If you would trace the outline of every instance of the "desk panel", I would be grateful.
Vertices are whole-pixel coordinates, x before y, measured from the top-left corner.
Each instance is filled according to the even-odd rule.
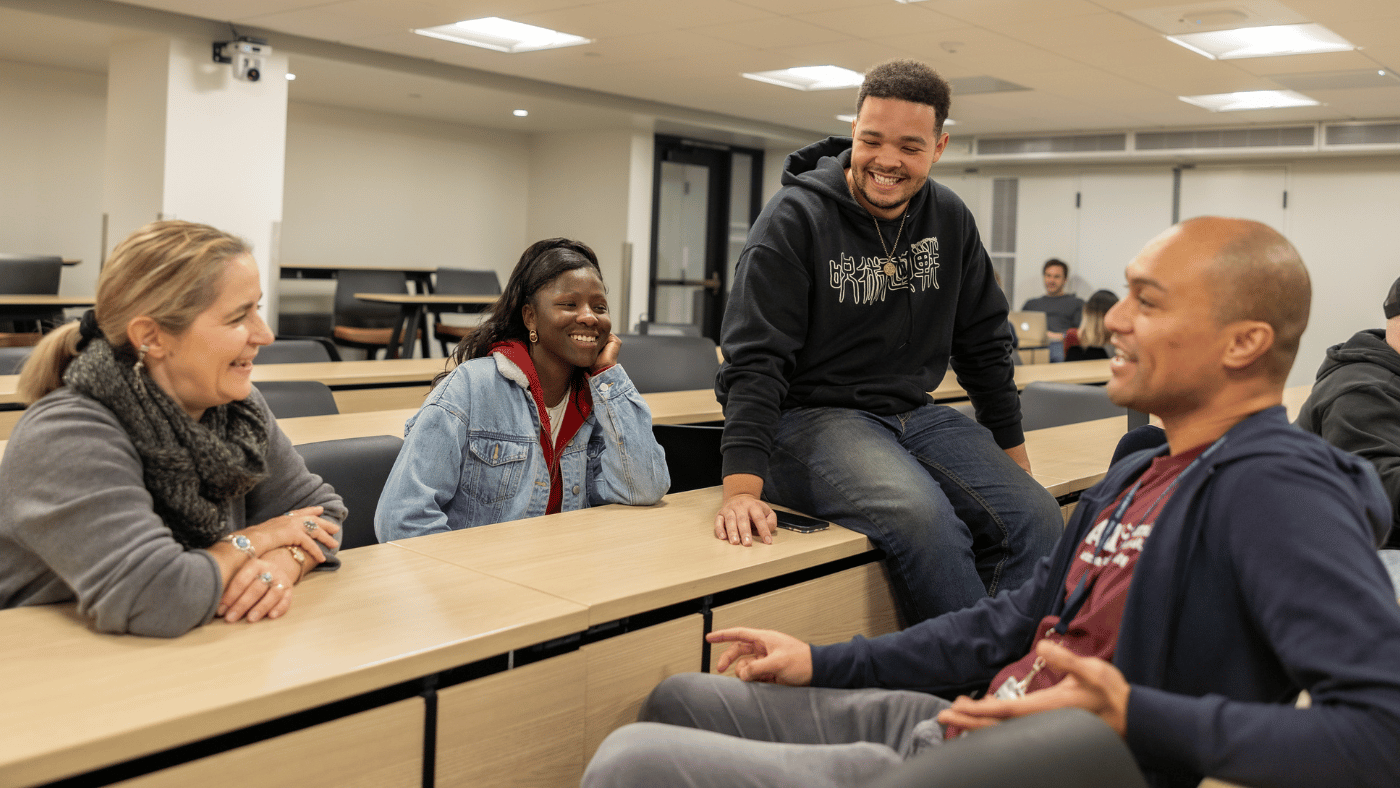
[[[578,651],[441,690],[438,694],[437,758],[435,772],[437,786],[508,786],[512,788],[558,788],[578,785],[584,766],[584,726],[586,657]]]
[[[837,526],[810,535],[779,530],[772,545],[735,546],[713,537],[713,522],[722,497],[721,487],[714,487],[669,495],[657,506],[632,508],[612,505],[402,540],[395,545],[550,593],[590,607],[590,624],[601,623],[867,552],[872,548],[865,536]]]
[[[420,698],[411,698],[118,783],[119,788],[186,788],[190,786],[238,785],[260,788],[306,788],[319,785],[341,788],[421,788],[423,776],[425,702]]]
[[[296,590],[294,606],[285,618],[253,624],[213,622],[174,640],[94,634],[72,605],[0,610],[0,661],[9,677],[24,676],[0,688],[0,785],[29,785],[68,776],[231,731],[585,629],[586,609],[564,600],[387,544],[347,551],[341,570],[310,575]]]
[[[746,627],[778,630],[807,642],[821,645],[846,641],[856,634],[872,637],[898,630],[899,626],[895,603],[883,563],[872,562],[833,574],[715,608],[712,615],[712,631],[735,627]],[[720,656],[732,644],[714,644],[711,650],[711,661],[704,668],[711,673]]]
[[[635,721],[644,700],[661,680],[678,673],[700,671],[704,628],[703,616],[694,614],[587,645],[580,649],[586,659],[587,678],[584,756],[589,760],[607,735],[621,726]]]

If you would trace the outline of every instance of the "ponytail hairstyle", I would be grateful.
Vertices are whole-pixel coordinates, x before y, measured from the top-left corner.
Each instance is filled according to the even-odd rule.
[[[162,330],[179,335],[217,298],[219,283],[228,260],[251,251],[249,245],[241,239],[207,225],[173,220],[152,222],[136,230],[113,250],[99,277],[93,317],[84,317],[94,341],[108,341],[119,358],[137,358],[127,335],[128,324],[137,317],[150,316]],[[62,386],[63,373],[89,340],[80,333],[79,323],[73,321],[52,331],[36,346],[21,370],[17,392],[28,405]]]
[[[552,238],[536,242],[526,249],[514,268],[502,293],[483,322],[463,337],[450,356],[452,368],[470,359],[487,356],[495,343],[511,340],[527,342],[528,332],[523,319],[523,308],[528,303],[532,303],[536,293],[566,271],[591,266],[603,278],[596,254],[583,242],[562,238]],[[433,382],[434,387],[449,374],[445,371],[436,376]]]
[[[1085,304],[1079,329],[1079,345],[1086,348],[1106,345],[1111,339],[1111,333],[1106,330],[1104,323],[1105,315],[1119,300],[1116,294],[1107,290],[1098,290],[1090,297]]]

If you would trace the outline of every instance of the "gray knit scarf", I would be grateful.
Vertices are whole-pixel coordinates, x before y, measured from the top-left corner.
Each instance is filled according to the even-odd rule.
[[[119,359],[106,339],[94,337],[64,371],[63,382],[75,391],[92,398],[113,412],[122,424],[142,460],[145,486],[154,499],[154,509],[181,544],[189,549],[208,548],[228,531],[225,510],[230,500],[246,494],[267,475],[268,430],[261,410],[248,399],[208,409],[197,424],[171,397],[145,375],[134,370],[132,358]]]

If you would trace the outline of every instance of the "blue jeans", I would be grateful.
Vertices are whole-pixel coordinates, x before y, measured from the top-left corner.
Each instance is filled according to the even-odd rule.
[[[772,501],[863,533],[885,552],[893,587],[907,625],[967,606],[1000,590],[1016,588],[1031,577],[1037,560],[1048,554],[1063,531],[1062,515],[1054,498],[996,445],[989,431],[950,407],[928,404],[899,415],[879,416],[858,410],[828,407],[785,410],[779,423],[764,493]]]
[[[1062,341],[1052,341],[1048,343],[1048,358],[1050,363],[1060,363],[1065,361],[1065,355],[1064,342]]]

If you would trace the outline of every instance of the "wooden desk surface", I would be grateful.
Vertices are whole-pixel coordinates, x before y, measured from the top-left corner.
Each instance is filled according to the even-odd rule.
[[[1031,382],[1046,382],[1088,384],[1106,383],[1110,376],[1109,360],[1092,360],[1046,364],[1028,364],[1015,367],[1014,375],[1018,390],[1024,389]],[[955,376],[950,369],[938,387],[930,393],[935,401],[967,398],[967,392],[958,384]]]
[[[387,271],[417,274],[431,274],[436,272],[437,267],[409,266],[377,267],[349,266],[329,263],[304,263],[302,264],[284,264],[280,266],[280,270],[294,273],[298,271],[328,271],[351,270]]]
[[[415,358],[408,359],[368,360],[274,364],[254,364],[252,376],[253,382],[300,380],[317,380],[333,388],[340,386],[368,386],[407,383],[430,383],[433,378],[444,370],[448,360],[439,358]]]
[[[92,306],[95,302],[95,298],[90,296],[82,297],[55,295],[23,295],[9,294],[0,296],[0,306],[13,307],[47,307],[60,308],[84,306]]]
[[[429,556],[556,595],[589,606],[590,624],[605,622],[869,551],[871,547],[865,536],[836,526],[809,535],[780,530],[771,545],[735,546],[713,537],[713,522],[723,491],[715,487],[670,495],[658,506],[642,508],[605,506],[509,523],[425,536],[392,543]]]
[[[448,306],[462,304],[476,304],[485,305],[494,304],[500,297],[496,295],[436,294],[361,293],[353,293],[356,299],[381,303],[404,305],[441,305]]]
[[[228,625],[217,621],[175,639],[95,636],[71,605],[0,610],[0,660],[7,676],[0,698],[0,785],[19,785],[52,780],[232,730],[585,629],[587,610],[577,604],[391,545],[378,545],[350,551],[338,572],[312,575],[298,587],[292,610],[278,621]]]

